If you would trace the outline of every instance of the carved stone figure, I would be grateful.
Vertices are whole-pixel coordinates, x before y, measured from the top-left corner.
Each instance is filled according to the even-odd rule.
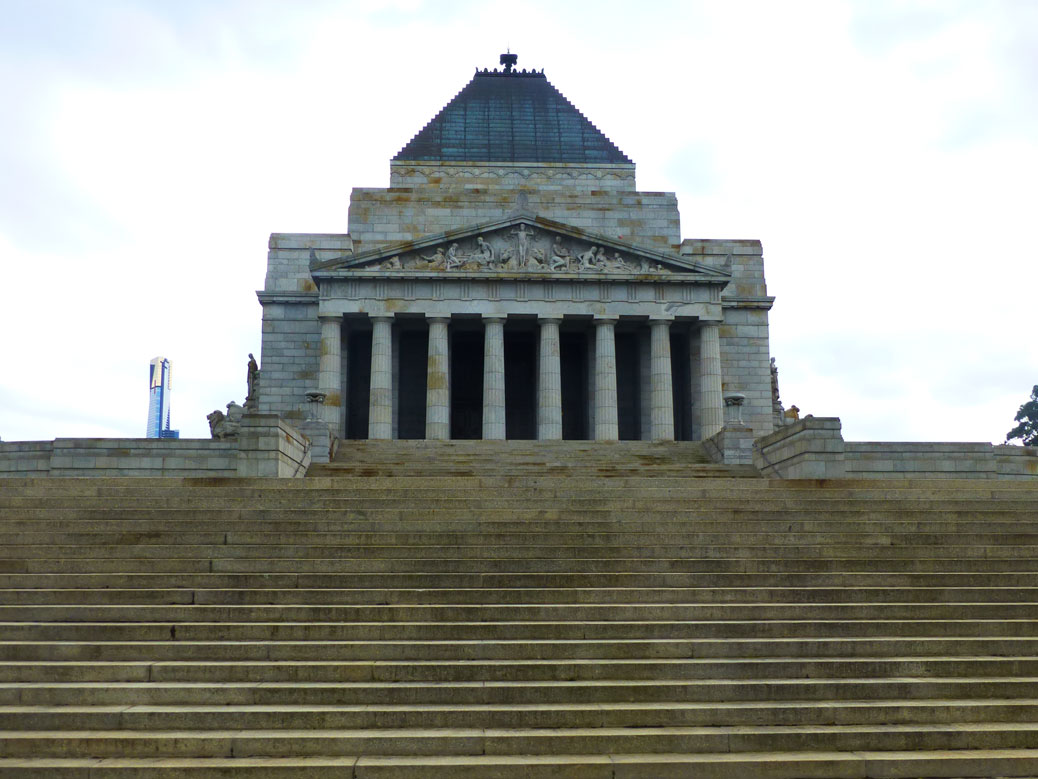
[[[545,251],[539,247],[534,247],[528,259],[527,269],[532,270],[541,270],[545,268],[546,262]]]
[[[458,267],[464,262],[464,258],[457,253],[458,247],[458,243],[452,243],[447,251],[445,268],[448,270]]]
[[[480,236],[477,239],[477,247],[476,252],[472,255],[472,259],[476,260],[482,264],[491,265],[495,259],[495,255],[493,247]]]
[[[578,270],[582,271],[587,270],[597,270],[596,263],[598,246],[592,246],[589,250],[583,253],[578,256],[579,262]]]
[[[430,256],[418,255],[421,259],[429,263],[429,269],[440,270],[447,268],[447,258],[443,246],[436,248],[434,256]]]
[[[259,366],[252,353],[249,353],[249,358],[247,366],[247,393],[245,401],[245,409],[253,410],[258,406],[258,396]]]
[[[770,360],[770,366],[771,386],[773,407],[777,409],[781,409],[778,379],[778,372],[776,363],[776,359],[773,356]]]
[[[378,268],[385,270],[396,270],[402,268],[400,257],[398,255],[383,261]]]
[[[568,270],[572,256],[567,248],[562,244],[560,236],[556,236],[551,248],[551,252],[549,266],[551,270]]]
[[[207,416],[212,438],[220,440],[237,438],[240,429],[244,408],[233,401],[226,405],[227,415],[217,409]]]
[[[516,236],[517,248],[517,256],[519,267],[525,267],[527,263],[528,240],[532,235],[532,231],[527,231],[524,224],[520,224],[518,229],[513,229],[510,233]]]

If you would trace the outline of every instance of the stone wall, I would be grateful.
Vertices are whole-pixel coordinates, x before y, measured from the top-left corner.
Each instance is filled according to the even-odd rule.
[[[721,295],[724,320],[719,329],[721,355],[722,391],[745,394],[746,398],[742,411],[743,421],[753,429],[755,436],[760,437],[773,431],[773,418],[770,364],[769,320],[768,313],[774,299],[767,295],[761,242],[756,240],[685,239],[680,248],[681,256],[716,267],[731,267],[732,279]],[[701,402],[696,393],[695,403]]]
[[[906,478],[1005,479],[1038,478],[1038,448],[977,443],[888,442],[847,442],[845,448],[845,468],[848,478],[871,478],[902,479]]]
[[[56,477],[155,476],[188,477],[237,475],[237,443],[204,439],[59,439],[53,441],[39,442],[0,442],[0,476],[52,476]]]
[[[782,478],[919,479],[1038,479],[1038,448],[966,442],[843,442],[839,418],[807,417],[755,441],[754,464],[764,476]]]
[[[455,190],[404,187],[353,189],[349,211],[349,232],[357,252],[416,240],[424,236],[503,219],[519,207],[519,189],[490,189],[480,184]],[[675,194],[671,193],[601,191],[589,189],[583,190],[534,190],[527,192],[525,209],[537,215],[593,233],[654,249],[674,251],[680,242],[680,223]]]

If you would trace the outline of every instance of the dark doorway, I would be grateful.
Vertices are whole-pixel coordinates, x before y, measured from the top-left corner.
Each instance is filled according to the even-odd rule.
[[[368,439],[368,431],[372,330],[351,331],[348,336],[347,375],[348,385],[344,394],[346,403],[346,439]]]
[[[506,439],[536,439],[536,333],[529,331],[510,331],[506,329],[504,336],[506,415]]]
[[[588,366],[588,339],[585,332],[564,332],[560,334],[561,390],[562,412],[562,434],[564,440],[587,440],[589,427]]]
[[[457,331],[452,334],[450,347],[451,383],[451,439],[482,439],[482,402],[483,386],[484,340],[483,331],[478,331]]]
[[[425,439],[428,336],[427,330],[405,330],[400,333],[399,340],[398,438],[403,439]]]
[[[620,440],[639,440],[641,430],[640,365],[639,334],[635,332],[617,332],[615,337],[617,376],[618,432]]]
[[[679,441],[692,440],[691,397],[691,382],[689,344],[689,337],[687,331],[675,332],[673,327],[670,338],[674,413],[675,439]]]

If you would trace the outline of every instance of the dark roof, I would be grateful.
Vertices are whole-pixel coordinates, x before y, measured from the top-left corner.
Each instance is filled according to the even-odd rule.
[[[477,71],[473,79],[392,159],[413,161],[526,162],[611,164],[633,164],[625,155],[548,81],[542,72]]]

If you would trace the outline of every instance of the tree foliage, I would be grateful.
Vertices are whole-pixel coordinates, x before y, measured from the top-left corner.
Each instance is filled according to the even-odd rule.
[[[1006,442],[1021,439],[1024,446],[1038,446],[1038,385],[1035,385],[1032,390],[1030,400],[1022,405],[1016,415],[1014,420],[1019,423],[1007,433]]]

